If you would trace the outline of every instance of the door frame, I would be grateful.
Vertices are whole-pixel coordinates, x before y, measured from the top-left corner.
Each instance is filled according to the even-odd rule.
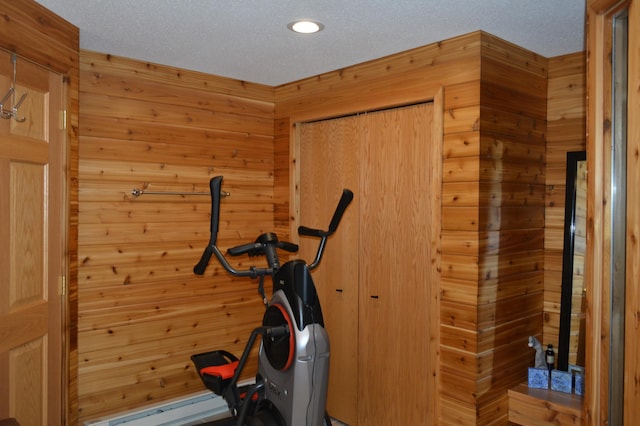
[[[584,416],[587,425],[606,424],[609,416],[609,382],[610,378],[609,351],[611,336],[611,293],[609,287],[611,275],[609,266],[611,238],[610,229],[610,211],[611,192],[610,187],[611,167],[610,163],[612,103],[610,48],[612,37],[611,23],[613,16],[625,7],[629,10],[628,85],[628,117],[633,117],[640,113],[640,96],[636,90],[640,73],[639,41],[640,7],[638,0],[587,0],[587,162],[588,166],[587,249],[587,259],[585,273],[587,296],[587,326]],[[626,378],[638,377],[640,369],[640,348],[637,313],[640,309],[640,281],[638,277],[639,261],[637,232],[640,225],[640,215],[637,191],[627,191],[626,285],[624,371]],[[628,189],[639,181],[637,152],[640,148],[640,123],[636,120],[627,120],[627,169]],[[640,419],[640,407],[633,400],[633,395],[637,395],[640,383],[630,379],[624,382],[624,424],[637,424]]]

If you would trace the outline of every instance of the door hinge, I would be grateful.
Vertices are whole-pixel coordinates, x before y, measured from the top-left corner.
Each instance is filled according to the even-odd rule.
[[[66,294],[66,277],[64,276],[60,276],[59,279],[59,296],[65,296]]]
[[[60,115],[61,117],[61,130],[66,130],[67,128],[67,110],[62,110]]]

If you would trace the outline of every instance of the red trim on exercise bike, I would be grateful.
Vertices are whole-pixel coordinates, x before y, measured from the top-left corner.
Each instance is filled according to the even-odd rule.
[[[224,380],[232,378],[238,366],[239,361],[235,361],[227,364],[217,365],[205,367],[200,370],[200,374],[206,374],[219,377]]]
[[[295,338],[294,333],[295,333],[291,319],[284,306],[278,303],[271,305],[278,308],[281,312],[287,323],[289,330],[289,354],[286,365],[280,371],[285,371],[289,369],[292,364],[294,359],[295,349]]]
[[[251,399],[254,401],[257,401],[259,397],[259,392],[258,394],[257,392],[253,394]],[[244,392],[240,394],[240,398],[243,399],[245,399],[247,395],[247,392]]]

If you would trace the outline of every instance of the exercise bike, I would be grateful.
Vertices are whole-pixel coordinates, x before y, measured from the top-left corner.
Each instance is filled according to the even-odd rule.
[[[211,424],[218,426],[330,426],[331,422],[325,408],[329,373],[329,338],[325,330],[320,302],[310,271],[320,263],[328,237],[335,232],[345,210],[353,199],[353,192],[344,189],[327,231],[300,226],[298,230],[299,235],[319,238],[319,246],[314,261],[308,265],[304,260],[293,259],[280,266],[277,249],[297,253],[298,246],[292,243],[279,241],[275,233],[264,233],[253,242],[228,249],[227,254],[231,256],[266,256],[267,267],[251,267],[245,270],[234,270],[216,244],[219,220],[220,195],[223,176],[211,178],[210,187],[212,202],[210,240],[193,272],[202,276],[213,254],[227,272],[234,276],[259,279],[259,291],[266,308],[261,325],[252,331],[240,359],[226,351],[220,350],[194,355],[191,358],[205,386],[225,399],[232,417]],[[258,360],[258,370],[254,384],[239,386],[238,382],[258,335],[261,339]],[[273,290],[270,300],[265,296],[264,279],[268,274],[273,280]]]

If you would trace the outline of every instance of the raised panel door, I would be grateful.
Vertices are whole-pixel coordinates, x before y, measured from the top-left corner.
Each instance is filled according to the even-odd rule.
[[[61,423],[63,386],[62,376],[63,336],[62,306],[59,291],[60,279],[63,275],[64,241],[63,211],[64,187],[64,147],[61,120],[63,84],[61,76],[0,50],[0,91],[2,95],[14,84],[13,73],[15,62],[15,98],[10,96],[3,106],[4,110],[11,109],[23,95],[27,94],[14,117],[0,117],[0,283],[0,418],[13,417],[22,425],[53,425]]]

